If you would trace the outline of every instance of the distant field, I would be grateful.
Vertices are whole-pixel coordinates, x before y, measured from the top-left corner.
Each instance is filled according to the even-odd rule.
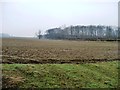
[[[40,63],[80,63],[89,62],[106,61],[117,60],[118,58],[118,43],[116,42],[97,41],[76,41],[58,40],[47,40],[29,39],[18,39],[12,38],[14,39],[2,39],[2,54],[3,63],[37,63],[35,64]]]
[[[113,61],[109,62],[101,62],[85,64],[3,64],[3,81],[2,79],[3,88],[30,88],[33,90],[35,90],[31,88],[117,88],[119,84],[118,83],[118,72],[119,68],[118,65],[118,61]]]

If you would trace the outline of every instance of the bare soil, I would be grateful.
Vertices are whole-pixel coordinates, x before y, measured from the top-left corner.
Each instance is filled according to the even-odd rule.
[[[29,39],[19,39],[13,38],[11,39],[3,39],[2,42],[2,63],[10,63],[8,64],[15,63],[21,63],[25,64],[32,63],[38,64],[39,63],[43,64],[48,63],[57,63],[61,64],[66,63],[91,63],[104,61],[108,61],[119,60],[118,51],[118,42],[114,41],[110,42],[106,41],[76,41],[58,40],[47,40]]]

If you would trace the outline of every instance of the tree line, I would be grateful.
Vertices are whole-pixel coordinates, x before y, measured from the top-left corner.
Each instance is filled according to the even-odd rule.
[[[62,27],[49,29],[45,32],[47,33],[44,35],[45,38],[50,39],[60,39],[75,40],[119,40],[119,35],[120,31],[119,31],[120,29],[116,27],[117,28],[115,28],[111,26],[103,26],[99,25],[97,26],[93,25],[85,26],[81,26],[77,25],[79,26],[72,26],[61,28]]]

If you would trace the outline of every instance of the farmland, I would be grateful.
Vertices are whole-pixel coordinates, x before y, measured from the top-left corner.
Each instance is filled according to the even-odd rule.
[[[118,86],[118,73],[119,67],[118,60],[118,42],[114,41],[115,42],[97,41],[80,41],[58,40],[43,40],[33,39],[13,38],[9,39],[5,38],[7,39],[2,39],[2,73],[3,71],[2,78],[3,88],[117,88]]]
[[[117,42],[93,41],[74,41],[50,40],[46,40],[28,39],[3,39],[2,44],[2,53],[3,63],[24,63],[22,64],[29,63],[50,63],[76,63],[91,62],[102,61],[117,60],[118,58],[118,44]]]

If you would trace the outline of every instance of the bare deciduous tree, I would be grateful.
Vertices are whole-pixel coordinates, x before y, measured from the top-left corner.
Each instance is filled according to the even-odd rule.
[[[72,39],[76,40],[74,39],[89,40],[117,40],[118,37],[120,33],[120,30],[115,29],[111,26],[103,26],[99,25],[97,26],[93,25],[85,26],[81,26],[77,25],[79,26],[71,26],[67,27],[60,29],[62,28],[56,28],[48,29],[47,31],[46,38],[53,39]]]
[[[36,34],[36,35],[40,40],[42,36],[41,34],[41,30],[39,30]]]

